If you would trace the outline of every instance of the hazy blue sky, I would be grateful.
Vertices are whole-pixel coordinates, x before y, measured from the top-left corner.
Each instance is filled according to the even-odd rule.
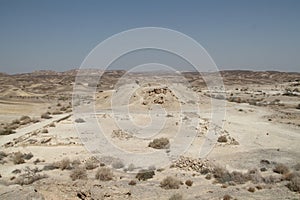
[[[0,71],[11,73],[32,71],[39,69],[67,70],[79,66],[85,57],[97,44],[113,34],[132,28],[148,26],[155,26],[173,29],[185,33],[199,42],[210,54],[220,69],[246,69],[292,71],[300,71],[300,0],[267,0],[185,1],[103,1],[53,0],[49,1],[41,0],[37,1],[31,0],[0,0]]]

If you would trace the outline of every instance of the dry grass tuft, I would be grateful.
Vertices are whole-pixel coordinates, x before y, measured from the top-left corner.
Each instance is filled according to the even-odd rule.
[[[73,169],[70,175],[70,176],[73,181],[79,179],[87,179],[87,173],[85,168],[81,167],[77,167]]]
[[[95,159],[91,158],[89,158],[85,163],[85,168],[88,170],[92,170],[98,167],[97,161]]]
[[[170,200],[183,200],[183,196],[181,194],[177,193],[173,194],[169,199]]]
[[[281,174],[286,174],[290,171],[288,167],[285,165],[280,163],[278,164],[277,164],[273,170],[273,172]]]
[[[191,180],[186,180],[185,184],[188,186],[192,186],[193,185],[193,181]]]
[[[20,152],[17,152],[12,155],[12,160],[14,164],[20,164],[25,163],[24,156],[25,155]]]
[[[153,177],[155,174],[156,173],[152,170],[141,170],[137,173],[136,177],[139,181],[141,180],[145,181],[151,178],[153,178]]]
[[[229,195],[227,194],[223,196],[223,200],[229,200],[233,198]]]
[[[163,179],[160,183],[160,187],[164,189],[179,189],[180,185],[180,181],[176,178],[169,176],[167,176],[167,177]]]
[[[165,149],[169,148],[170,145],[169,140],[168,138],[158,138],[156,139],[155,139],[151,142],[150,142],[148,146],[155,149]]]
[[[129,185],[133,185],[131,186],[136,185],[136,181],[135,180],[131,180],[128,184]]]
[[[98,169],[96,173],[95,178],[100,180],[103,181],[108,181],[113,179],[113,174],[112,170],[106,167],[102,167]]]
[[[31,169],[28,167],[27,166],[24,170],[25,173],[21,174],[17,179],[16,177],[15,183],[21,185],[27,185],[31,184],[36,181],[45,178],[49,177],[48,176],[44,174],[39,174],[37,173],[41,170],[36,169],[38,168]]]
[[[221,143],[226,143],[228,141],[226,136],[222,135],[224,136],[220,136],[217,141]]]

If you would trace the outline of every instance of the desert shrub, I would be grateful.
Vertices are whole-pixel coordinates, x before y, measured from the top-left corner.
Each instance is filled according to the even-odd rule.
[[[23,158],[26,160],[30,160],[33,156],[33,154],[31,152],[27,154],[23,154]]]
[[[286,185],[290,190],[296,192],[300,192],[300,175],[298,174],[299,175],[292,177],[294,178],[291,178],[290,182]]]
[[[5,152],[1,151],[0,152],[0,160],[1,160],[6,157],[8,156]]]
[[[254,183],[258,183],[263,182],[263,177],[262,177],[260,172],[258,171],[260,170],[254,169],[253,170],[249,170],[247,174],[244,175],[244,179],[248,179],[252,181]]]
[[[273,170],[273,172],[281,174],[287,174],[289,172],[289,168],[285,165],[280,163],[278,164],[277,164]]]
[[[48,133],[48,129],[42,129],[42,131],[40,132],[44,133]]]
[[[293,167],[295,171],[300,171],[300,163],[298,163],[293,166]]]
[[[36,181],[44,178],[47,178],[48,176],[44,174],[38,174],[39,170],[37,168],[33,169],[31,169],[28,167],[27,166],[24,170],[24,173],[22,174],[17,178],[16,177],[15,183],[21,185],[27,185],[31,184]]]
[[[17,152],[12,155],[12,160],[14,164],[20,164],[25,163],[25,161],[23,157],[24,156],[21,152]]]
[[[102,167],[98,169],[96,173],[95,178],[100,180],[103,181],[108,181],[113,179],[113,174],[112,170],[106,167]]]
[[[24,125],[30,123],[31,122],[31,118],[28,116],[22,116],[20,119],[21,123],[20,121],[20,125]]]
[[[69,158],[64,158],[64,159],[60,161],[55,163],[54,165],[61,169],[61,170],[65,170],[66,169],[68,170],[72,169],[71,162]]]
[[[186,180],[185,184],[188,186],[192,186],[193,182],[192,180]]]
[[[53,122],[49,124],[49,127],[55,127],[55,123]]]
[[[6,129],[0,130],[0,135],[9,135],[15,133],[15,131],[14,131],[10,128]]]
[[[51,119],[52,117],[48,114],[50,113],[43,113],[41,116],[42,119]]]
[[[81,118],[79,118],[75,119],[75,122],[78,123],[84,123],[85,121],[85,120]]]
[[[20,120],[18,119],[16,119],[12,121],[12,124],[20,124]]]
[[[132,164],[129,164],[128,168],[127,166],[127,171],[133,171],[135,168],[134,164],[130,163]]]
[[[167,176],[167,177],[163,179],[160,183],[160,187],[164,189],[178,189],[180,186],[180,181],[176,178],[169,176]]]
[[[221,143],[226,143],[228,141],[226,137],[227,136],[222,135],[224,136],[220,136],[217,141]]]
[[[220,167],[216,167],[213,171],[213,175],[216,180],[220,183],[227,183],[232,182],[240,184],[243,184],[249,180],[250,180],[249,175],[250,174],[244,174],[240,172],[237,172],[235,171],[231,173],[229,172],[225,169]]]
[[[91,170],[97,168],[98,166],[98,165],[94,159],[91,158],[89,159],[85,162],[85,167],[87,170]]]
[[[43,168],[44,171],[54,170],[55,169],[59,169],[59,167],[57,165],[53,164],[47,164],[49,165],[45,165]]]
[[[253,193],[254,191],[255,193],[255,188],[254,187],[250,187],[249,186],[248,191]]]
[[[52,115],[56,115],[63,114],[63,112],[61,111],[56,110],[52,112]]]
[[[16,169],[12,171],[13,174],[17,174],[21,173],[21,170],[20,169]]]
[[[36,118],[33,118],[32,121],[34,123],[40,122],[40,120]]]
[[[131,180],[128,184],[129,185],[136,185],[136,181],[135,180]]]
[[[78,167],[81,163],[82,162],[78,159],[76,159],[72,161],[71,164],[72,168]]]
[[[227,194],[223,196],[223,200],[229,200],[233,198],[229,195]]]
[[[167,138],[157,138],[150,142],[148,146],[152,148],[159,149],[165,149],[169,147],[170,143],[169,144],[169,139]]]
[[[156,173],[152,170],[141,170],[137,173],[136,177],[139,181],[141,180],[145,181],[151,178],[153,178],[153,177],[155,174]]]
[[[115,169],[119,169],[124,167],[124,163],[120,160],[114,160],[112,163],[112,167]]]
[[[170,200],[183,200],[183,196],[181,194],[177,193],[173,194],[169,199]]]
[[[79,179],[87,179],[87,173],[85,168],[81,167],[78,167],[74,168],[71,172],[70,176],[73,181]]]

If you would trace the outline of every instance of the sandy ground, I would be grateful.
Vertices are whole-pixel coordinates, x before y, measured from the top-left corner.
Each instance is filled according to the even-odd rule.
[[[247,102],[243,103],[213,99],[219,104],[226,102],[226,113],[222,121],[223,127],[212,123],[211,112],[211,100],[204,89],[197,93],[198,102],[189,101],[195,97],[189,95],[193,93],[191,89],[179,84],[167,87],[149,86],[135,88],[131,85],[125,85],[115,90],[106,90],[99,92],[94,100],[88,100],[77,106],[73,107],[73,112],[66,112],[54,115],[49,119],[40,119],[40,122],[26,124],[16,129],[14,134],[0,136],[1,152],[5,152],[6,156],[1,158],[0,171],[0,199],[15,199],[21,197],[25,199],[166,199],[177,193],[182,195],[182,199],[223,199],[224,195],[228,194],[234,199],[300,199],[300,193],[289,190],[286,186],[289,182],[283,179],[283,175],[272,172],[276,165],[281,162],[288,167],[291,172],[298,170],[294,166],[300,162],[300,150],[299,146],[300,136],[299,126],[300,110],[294,107],[299,101],[299,96],[291,97],[281,95],[271,96],[284,90],[288,83],[283,83],[275,90],[272,85],[263,87],[252,84],[246,84],[242,87],[252,88],[241,92],[241,85],[228,85],[225,92],[229,97],[231,93],[242,98],[259,99],[263,92],[270,94],[268,102],[278,98],[283,105],[251,105]],[[207,161],[213,166],[220,166],[231,172],[236,171],[244,173],[252,169],[258,169],[260,176],[266,178],[272,176],[274,180],[270,183],[262,180],[256,182],[250,181],[240,184],[218,183],[214,177],[209,179],[191,166],[186,168],[178,166],[172,167],[172,163],[179,159],[179,155],[194,159],[199,159],[201,149],[207,140],[210,126],[218,136],[223,135],[227,137],[227,142],[213,142],[212,149],[201,161]],[[4,97],[0,102],[1,108],[0,119],[3,124],[11,121],[23,115],[38,117],[47,110],[56,110],[61,107],[58,103],[68,105],[68,101],[53,99],[44,103],[27,101],[23,102],[17,99]],[[95,162],[96,168],[86,170],[87,178],[72,180],[70,176],[76,167],[75,163],[70,165],[72,169],[59,169],[45,170],[44,167],[68,158],[71,163],[75,160],[79,160],[79,166],[83,167],[94,156],[101,160]],[[37,168],[36,174],[46,174],[46,177],[29,184],[20,185],[16,181],[25,171],[26,167]],[[102,181],[95,178],[96,171],[104,164],[113,170],[113,179],[109,181]],[[171,146],[167,149],[157,150],[148,146],[149,142],[158,137],[164,137],[169,139]],[[165,189],[160,186],[161,181],[168,176],[177,177],[182,183],[178,189]],[[152,167],[156,173],[153,177],[145,181],[140,181],[135,178],[138,170]],[[138,161],[121,156],[125,155],[116,153],[107,146],[107,141],[128,154],[140,154]],[[20,164],[13,163],[14,153],[19,151],[24,154],[32,153],[33,157]],[[109,157],[120,157],[124,166],[117,170],[113,165],[114,158]],[[135,170],[124,172],[132,162],[135,162]],[[193,185],[189,186],[185,185],[185,180],[193,180]],[[137,185],[128,185],[131,180],[135,181]],[[75,122],[79,118],[84,119],[82,123]],[[250,192],[248,188],[255,188],[255,192]],[[17,169],[22,173],[11,173]],[[154,89],[162,89],[155,93]]]

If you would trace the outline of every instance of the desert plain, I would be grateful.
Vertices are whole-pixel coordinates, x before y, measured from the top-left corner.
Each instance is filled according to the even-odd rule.
[[[268,71],[221,71],[222,88],[209,88],[203,76],[209,77],[213,80],[217,73],[182,72],[179,79],[175,74],[153,73],[127,73],[121,70],[106,71],[94,70],[88,71],[85,77],[77,77],[78,69],[63,72],[45,71],[10,75],[0,72],[0,199],[133,199],[170,199],[174,200],[189,199],[300,199],[300,73]],[[103,141],[113,144],[124,152],[141,155],[136,164],[126,157],[114,156]],[[220,105],[222,117],[215,123],[212,113]],[[101,77],[100,82],[90,83],[90,74]],[[91,91],[89,96],[81,96],[81,92]],[[209,137],[210,131],[214,132],[214,137]],[[198,154],[204,149],[204,155]],[[162,156],[152,157],[156,153]],[[92,132],[98,128],[100,132]],[[205,150],[207,142],[209,147]]]

